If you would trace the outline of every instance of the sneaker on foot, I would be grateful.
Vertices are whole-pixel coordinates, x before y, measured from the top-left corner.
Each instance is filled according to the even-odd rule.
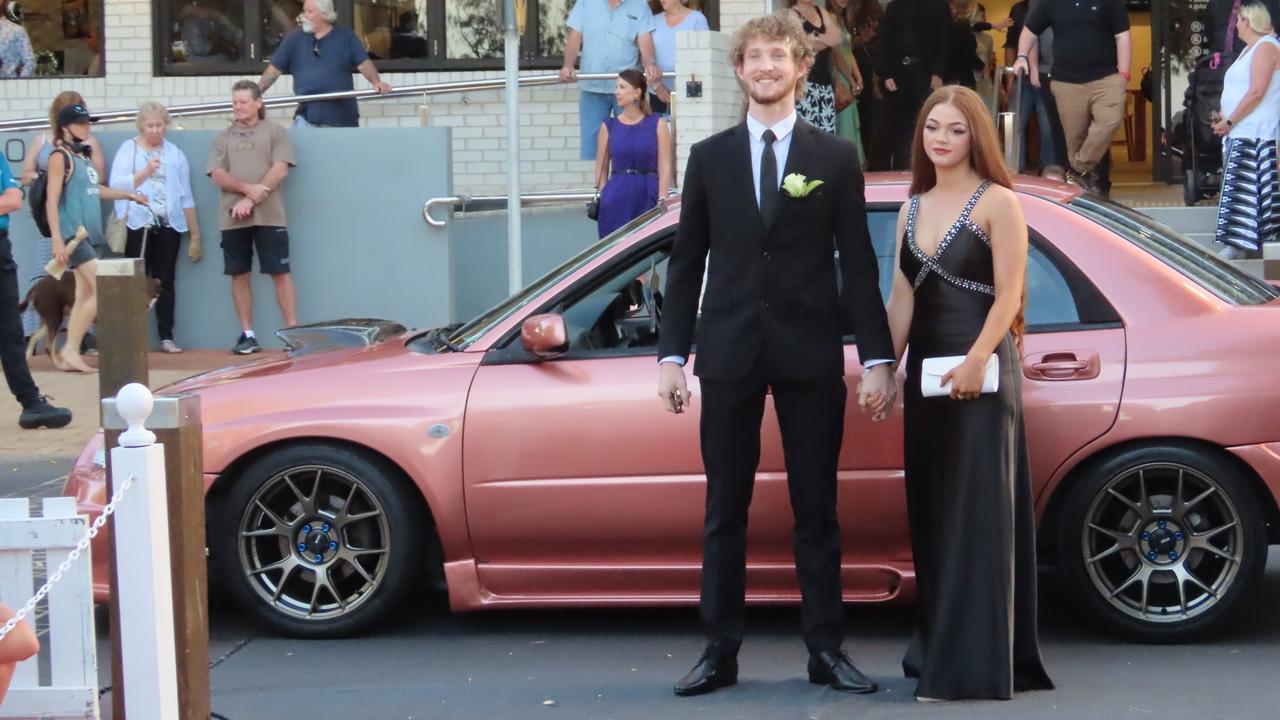
[[[1068,183],[1077,185],[1086,191],[1097,194],[1101,194],[1101,190],[1098,175],[1091,171],[1082,172],[1073,168],[1067,171],[1066,178]]]
[[[73,418],[70,409],[51,406],[46,396],[39,396],[36,401],[25,408],[20,415],[19,422],[20,427],[24,429],[33,429],[41,427],[56,428],[61,428],[69,424]]]
[[[242,333],[232,351],[233,354],[244,355],[260,352],[261,348],[255,337],[250,337]]]
[[[1224,244],[1216,251],[1219,257],[1226,260],[1233,260],[1244,259],[1247,253],[1242,249],[1232,245]]]
[[[182,353],[183,349],[176,345],[172,339],[164,339],[161,343],[161,351],[168,354],[175,354]]]

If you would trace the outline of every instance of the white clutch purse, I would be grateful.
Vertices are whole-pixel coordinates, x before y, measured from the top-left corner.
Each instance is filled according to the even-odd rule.
[[[921,382],[921,393],[923,397],[949,396],[951,392],[951,382],[941,386],[941,378],[964,361],[964,356],[944,356],[925,358],[922,363]],[[985,368],[981,393],[993,393],[998,390],[999,380],[999,363],[997,355],[992,354],[988,360]]]

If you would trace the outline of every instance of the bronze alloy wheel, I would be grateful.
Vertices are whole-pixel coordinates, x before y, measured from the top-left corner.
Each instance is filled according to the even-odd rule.
[[[243,509],[237,529],[240,567],[252,590],[278,613],[308,621],[332,619],[352,613],[371,597],[385,578],[390,550],[390,531],[383,505],[367,485],[343,469],[321,465],[304,465],[279,472],[264,483]]]

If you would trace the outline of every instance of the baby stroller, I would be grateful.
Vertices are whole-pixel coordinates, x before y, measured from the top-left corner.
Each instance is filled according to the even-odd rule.
[[[1219,110],[1224,75],[1232,60],[1220,53],[1211,53],[1202,58],[1188,77],[1189,84],[1184,96],[1184,109],[1175,120],[1170,145],[1181,156],[1184,173],[1184,203],[1192,206],[1201,199],[1212,196],[1220,188],[1222,163],[1222,139],[1216,136],[1212,129],[1213,116]]]

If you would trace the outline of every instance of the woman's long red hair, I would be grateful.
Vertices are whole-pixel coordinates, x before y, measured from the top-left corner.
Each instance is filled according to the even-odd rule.
[[[970,133],[970,165],[980,177],[1007,188],[1013,190],[1012,176],[1004,163],[998,138],[986,106],[976,92],[968,88],[952,85],[935,90],[926,101],[917,118],[912,146],[911,161],[912,178],[909,192],[912,196],[926,192],[937,185],[936,168],[924,149],[923,134],[926,122],[933,109],[938,105],[947,104],[957,109],[964,118]],[[1020,352],[1026,324],[1025,317],[1026,295],[1024,287],[1020,306],[1011,328]]]

